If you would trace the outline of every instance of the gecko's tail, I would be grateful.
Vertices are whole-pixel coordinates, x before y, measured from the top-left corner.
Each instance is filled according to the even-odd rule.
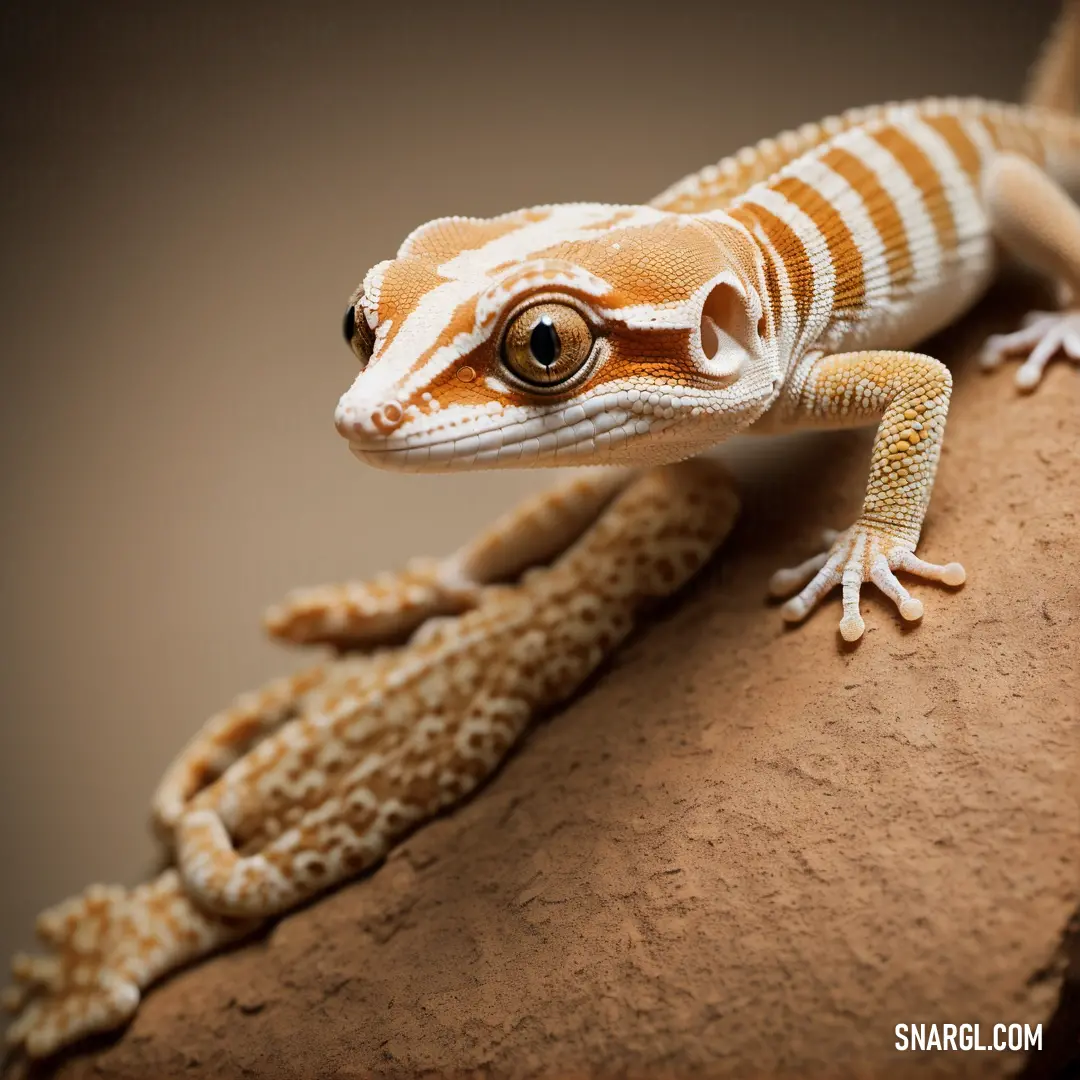
[[[1065,0],[1058,18],[1030,71],[1023,100],[1026,105],[1051,109],[1073,115],[1080,113],[1080,0]]]

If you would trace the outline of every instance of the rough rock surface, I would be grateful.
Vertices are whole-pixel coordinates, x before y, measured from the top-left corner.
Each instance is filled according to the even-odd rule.
[[[746,514],[720,559],[626,648],[576,703],[537,728],[492,783],[461,810],[421,830],[372,875],[285,919],[262,940],[198,966],[151,991],[129,1031],[56,1064],[58,1077],[350,1077],[374,1074],[932,1076],[1056,1075],[1076,1048],[1080,1007],[1064,976],[1070,924],[1080,900],[1080,372],[1057,362],[1034,397],[1020,398],[1006,372],[988,378],[961,362],[938,482],[922,549],[927,559],[964,562],[970,582],[956,593],[915,582],[927,613],[922,625],[909,629],[871,588],[862,603],[869,633],[855,649],[838,640],[838,598],[794,632],[761,602],[769,572],[812,553],[822,525],[846,523],[859,504],[869,444],[865,434],[816,435],[783,461],[765,450],[744,461]],[[985,1034],[997,1022],[1044,1022],[1043,1054],[897,1053],[893,1026],[902,1022],[981,1022]],[[938,356],[968,357],[986,332],[1015,322],[1016,290],[994,294],[978,315],[933,344]]]

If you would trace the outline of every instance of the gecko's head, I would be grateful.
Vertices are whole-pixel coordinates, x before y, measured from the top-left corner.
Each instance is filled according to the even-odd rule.
[[[439,218],[410,234],[395,259],[374,266],[352,298],[345,317],[345,335],[364,368],[337,405],[336,425],[359,459],[384,468],[429,471],[484,467],[653,462],[678,459],[701,450],[752,420],[770,400],[774,386],[753,250],[721,225],[644,207],[571,204],[530,209],[490,219]]]

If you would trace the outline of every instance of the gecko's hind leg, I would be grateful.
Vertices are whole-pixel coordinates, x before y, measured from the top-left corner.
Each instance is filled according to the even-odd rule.
[[[1030,312],[1020,330],[988,337],[979,358],[983,368],[996,368],[1009,355],[1027,355],[1014,377],[1018,388],[1031,391],[1037,387],[1049,362],[1060,354],[1080,363],[1080,310],[1075,306],[1080,298],[1080,208],[1053,179],[1029,160],[1013,153],[1002,153],[991,163],[985,183],[987,205],[995,235],[1019,258],[1054,280],[1071,305],[1057,312]]]
[[[265,614],[264,622],[270,634],[276,638],[302,644],[325,643],[344,649],[363,649],[402,641],[430,617],[457,615],[475,606],[485,585],[513,581],[528,568],[549,563],[579,537],[597,518],[614,496],[629,482],[633,474],[623,470],[605,469],[575,477],[549,491],[534,496],[504,515],[458,551],[446,558],[414,558],[401,571],[382,574],[368,581],[350,582],[296,590]]]

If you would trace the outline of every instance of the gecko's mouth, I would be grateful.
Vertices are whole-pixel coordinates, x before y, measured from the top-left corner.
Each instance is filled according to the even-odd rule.
[[[651,416],[646,426],[641,409],[611,401],[611,395],[599,395],[594,399],[570,408],[533,415],[507,416],[476,415],[466,421],[443,422],[439,428],[374,436],[349,430],[347,437],[351,452],[360,460],[383,469],[415,471],[451,471],[463,468],[524,467],[547,464],[570,465],[609,460],[614,452],[648,427],[655,431],[668,425],[674,417]]]
[[[368,465],[385,470],[415,472],[451,472],[466,469],[525,468],[529,467],[659,463],[678,460],[697,449],[687,450],[673,435],[676,422],[673,418],[654,418],[646,429],[637,415],[624,415],[619,423],[606,425],[604,431],[583,430],[574,426],[548,430],[536,435],[531,427],[521,424],[487,433],[487,437],[476,435],[445,439],[420,445],[396,445],[373,441],[349,441],[349,449],[357,459]],[[639,438],[648,431],[650,439]]]
[[[394,471],[423,471],[427,472],[444,471],[453,471],[469,463],[466,459],[454,459],[451,455],[442,464],[432,458],[429,447],[385,447],[375,448],[350,441],[349,449],[356,458],[365,464],[385,470]]]
[[[573,465],[594,463],[609,458],[612,452],[610,447],[599,447],[592,438],[559,444],[553,439],[524,438],[495,445],[481,446],[478,436],[467,439],[451,439],[420,446],[375,446],[370,443],[349,442],[349,449],[358,460],[380,469],[396,471],[449,472],[467,469],[527,467],[531,465]]]
[[[382,436],[364,436],[350,431],[349,447],[356,459],[382,470],[416,472],[450,472],[464,470],[613,464],[637,466],[666,463],[696,454],[746,426],[757,415],[746,411],[727,413],[688,408],[696,402],[659,393],[648,395],[624,398],[617,394],[603,394],[559,411],[513,417],[481,415],[447,425],[438,430],[396,432]],[[764,394],[760,402],[762,409],[770,402]],[[700,412],[701,420],[686,422]]]

